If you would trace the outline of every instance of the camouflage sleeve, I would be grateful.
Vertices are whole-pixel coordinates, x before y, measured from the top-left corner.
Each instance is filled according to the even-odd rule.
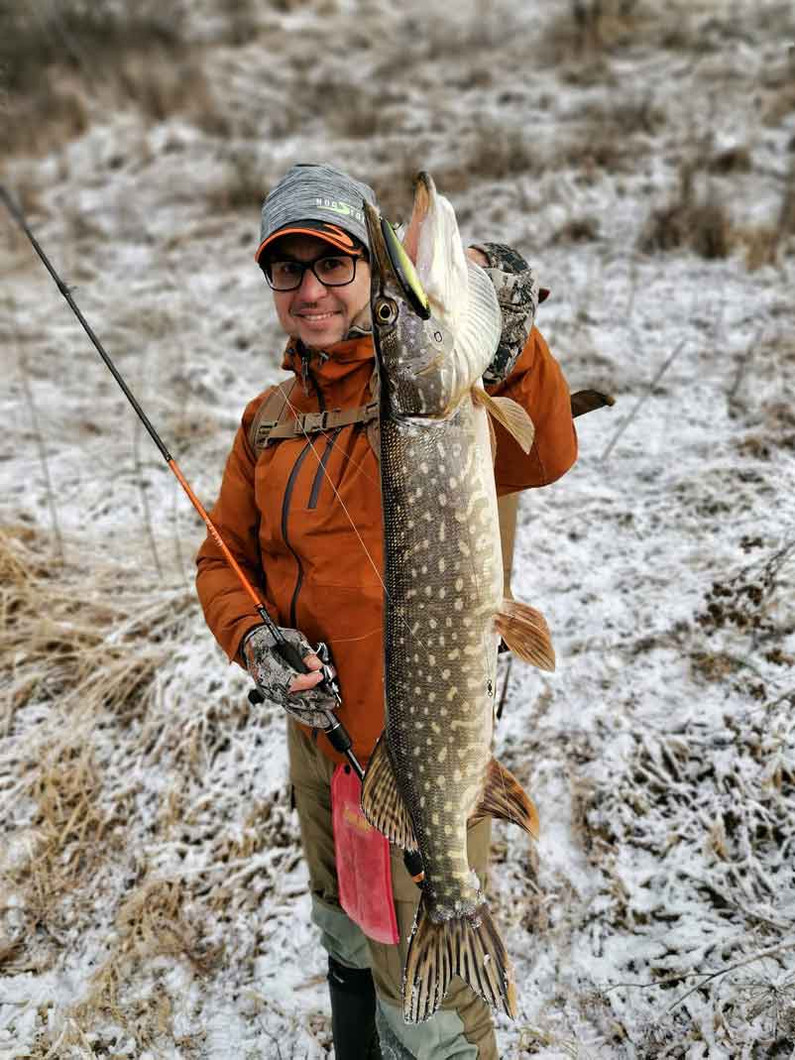
[[[525,346],[532,328],[539,299],[539,287],[535,274],[525,259],[516,251],[507,245],[495,243],[484,243],[473,245],[487,258],[488,266],[485,270],[494,285],[503,318],[503,326],[499,346],[483,377],[484,385],[495,386],[508,377]]]

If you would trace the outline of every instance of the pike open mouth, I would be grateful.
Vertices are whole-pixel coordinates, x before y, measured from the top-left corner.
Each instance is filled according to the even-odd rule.
[[[371,301],[385,297],[387,285],[391,284],[398,289],[403,299],[421,319],[428,319],[431,314],[429,303],[412,262],[390,222],[381,216],[370,204],[364,203],[372,260],[371,267],[373,280]]]

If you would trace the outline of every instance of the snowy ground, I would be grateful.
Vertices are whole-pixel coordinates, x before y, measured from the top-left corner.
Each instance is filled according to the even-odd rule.
[[[502,1057],[795,1057],[795,675],[795,311],[795,16],[791,4],[759,0],[642,0],[566,3],[462,2],[453,19],[437,4],[375,0],[282,0],[271,5],[209,1],[160,15],[182,40],[150,44],[155,4],[128,5],[129,33],[89,33],[67,2],[16,19],[16,44],[2,54],[11,145],[2,177],[200,496],[211,501],[242,406],[278,373],[281,339],[254,261],[260,196],[292,161],[327,159],[372,182],[396,216],[407,208],[412,170],[427,167],[456,206],[465,236],[512,241],[553,291],[538,320],[573,387],[596,386],[616,394],[617,406],[578,421],[582,456],[563,481],[523,498],[513,588],[548,615],[560,664],[551,678],[514,664],[496,752],[536,796],[544,832],[536,849],[509,828],[496,828],[491,899],[517,969],[520,1019],[498,1021]],[[192,590],[192,557],[203,529],[28,244],[3,218],[0,558],[3,612],[0,729],[0,1057],[324,1057],[331,1053],[321,950],[308,926],[306,880],[286,793],[283,721],[248,707],[243,677],[228,667],[201,621]],[[38,68],[43,40],[69,67]]]

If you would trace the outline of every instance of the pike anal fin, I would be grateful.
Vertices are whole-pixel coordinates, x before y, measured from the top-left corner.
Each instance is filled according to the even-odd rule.
[[[484,792],[478,805],[468,821],[470,827],[485,817],[489,816],[517,824],[534,839],[538,840],[539,830],[539,820],[536,807],[514,775],[492,757],[489,764]]]
[[[429,1019],[439,1008],[449,987],[453,975],[458,975],[490,1006],[503,1009],[510,1018],[516,1017],[516,991],[512,971],[505,947],[486,904],[479,906],[475,916],[444,920],[438,923],[430,920],[424,895],[420,901],[409,945],[404,972],[404,1018],[407,1023],[418,1023]]]
[[[503,599],[501,608],[495,617],[495,628],[511,651],[521,659],[549,672],[555,670],[555,656],[547,623],[542,614],[537,610],[515,600]]]
[[[490,396],[482,387],[472,387],[472,399],[475,404],[484,407],[491,417],[508,431],[525,453],[529,454],[534,440],[535,429],[528,413],[523,407],[511,398]]]
[[[362,788],[361,802],[362,812],[370,824],[381,832],[392,842],[406,850],[417,850],[418,846],[412,822],[398,788],[393,768],[389,756],[383,733],[377,743],[366,770]]]

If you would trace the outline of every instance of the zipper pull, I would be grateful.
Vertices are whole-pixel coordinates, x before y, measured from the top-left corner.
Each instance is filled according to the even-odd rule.
[[[310,355],[308,350],[302,348],[301,353],[301,375],[303,388],[306,395],[309,396],[309,365]]]

